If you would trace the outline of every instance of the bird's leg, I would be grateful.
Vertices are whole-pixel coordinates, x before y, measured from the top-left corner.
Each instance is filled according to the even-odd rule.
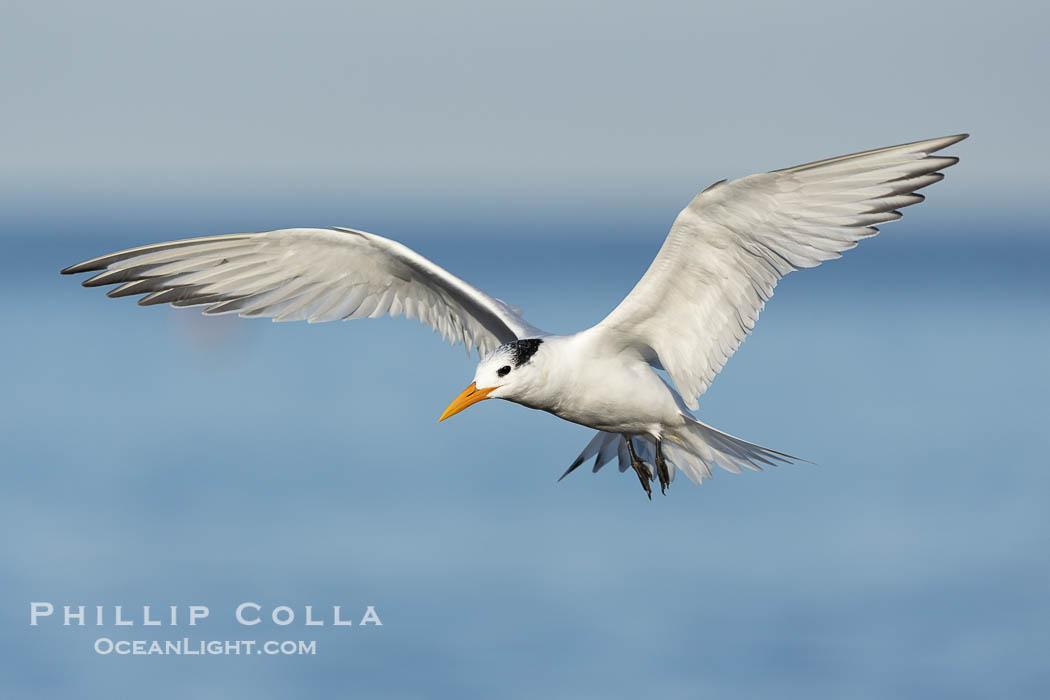
[[[649,482],[652,478],[651,474],[646,466],[637,456],[634,450],[631,438],[627,436],[624,436],[627,446],[632,466],[638,477],[642,486],[650,500],[652,499],[652,494]]]
[[[662,454],[661,444],[660,440],[656,440],[655,455],[656,470],[658,475],[662,494],[666,494],[666,489],[670,483],[670,476],[667,464]]]

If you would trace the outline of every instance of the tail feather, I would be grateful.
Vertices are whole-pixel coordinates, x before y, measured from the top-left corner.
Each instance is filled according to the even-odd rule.
[[[602,433],[606,436],[604,442],[595,460],[592,473],[596,473],[601,467],[615,458],[619,460],[620,456],[621,435],[611,433]],[[625,470],[621,467],[620,471]]]
[[[712,469],[716,465],[732,473],[741,473],[744,468],[761,472],[764,466],[775,466],[780,463],[809,462],[800,458],[746,441],[718,430],[690,417],[686,425],[666,435],[659,443],[672,479],[676,469],[683,471],[690,480],[698,484],[713,477]],[[621,473],[631,466],[626,440],[632,439],[636,453],[655,476],[655,440],[647,436],[629,436],[599,431],[561,477],[559,481],[593,457],[594,461],[593,472],[597,472],[615,457]]]
[[[684,453],[676,464],[692,481],[699,483],[705,478],[712,478],[711,467],[715,465],[733,473],[741,473],[744,468],[762,472],[762,465],[775,466],[779,463],[791,463],[806,460],[749,442],[723,432],[698,421],[691,419],[683,428],[668,436],[669,441],[678,443]]]
[[[617,456],[620,449],[621,438],[620,434],[599,431],[559,479],[559,481],[592,457],[595,458],[593,472],[597,472],[600,468]]]

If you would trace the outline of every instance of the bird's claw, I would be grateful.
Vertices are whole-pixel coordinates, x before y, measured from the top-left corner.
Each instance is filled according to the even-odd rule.
[[[631,464],[639,478],[640,482],[650,501],[652,500],[652,491],[649,482],[650,478],[648,469],[645,467],[644,463],[639,462]]]
[[[670,484],[670,473],[666,462],[662,454],[661,445],[658,440],[656,443],[655,455],[656,471],[660,481],[661,493],[666,496],[666,489]]]
[[[625,437],[632,467],[638,477],[640,482],[650,501],[652,500],[652,491],[649,484],[654,478],[647,466],[639,459],[635,453],[631,439]]]

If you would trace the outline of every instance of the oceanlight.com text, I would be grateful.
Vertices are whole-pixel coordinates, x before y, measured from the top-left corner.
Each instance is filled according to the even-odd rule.
[[[260,642],[256,640],[193,640],[186,638],[171,640],[114,640],[107,637],[99,637],[94,644],[94,651],[100,655],[109,655],[156,656],[160,655],[193,656],[268,655],[273,656],[317,655],[317,640],[268,640]]]

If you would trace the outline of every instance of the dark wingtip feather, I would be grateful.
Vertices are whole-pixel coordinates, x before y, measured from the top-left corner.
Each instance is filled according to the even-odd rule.
[[[110,298],[118,298],[135,294],[134,289],[136,283],[132,282],[127,285],[122,285],[106,292],[106,296]]]
[[[155,265],[137,265],[114,270],[107,270],[100,273],[85,280],[81,284],[85,287],[96,287],[117,284],[124,284],[133,281],[143,280],[145,273],[157,266]]]
[[[61,270],[61,274],[72,274],[102,270],[113,264],[134,257],[176,248],[225,241],[238,241],[248,239],[258,234],[229,234],[223,235],[184,239],[140,246],[116,252],[81,262]]]
[[[936,152],[955,144],[969,137],[969,134],[965,133],[953,135],[926,140],[929,142],[935,142],[936,144],[934,148],[930,148],[927,152],[932,153]],[[914,143],[923,143],[922,141]]]
[[[141,298],[137,303],[139,306],[150,306],[160,304],[172,303],[189,299],[195,296],[206,285],[186,285],[182,286],[163,288],[152,292]]]
[[[61,270],[60,273],[64,275],[73,274],[84,272],[96,271],[105,269],[105,266],[97,265],[97,259],[93,259],[75,264]]]
[[[110,290],[106,294],[108,298],[117,298],[147,293],[153,290],[151,286],[155,281],[151,279],[141,279],[126,282]]]

